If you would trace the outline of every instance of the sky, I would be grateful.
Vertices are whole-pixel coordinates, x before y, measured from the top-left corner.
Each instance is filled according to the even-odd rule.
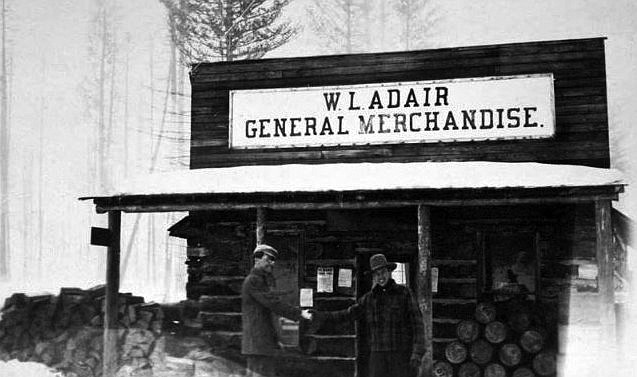
[[[515,0],[489,0],[477,1],[455,0],[433,0],[430,6],[437,18],[430,33],[432,48],[438,48],[578,38],[606,37],[606,54],[610,136],[620,148],[627,150],[632,156],[631,161],[637,161],[637,132],[632,120],[637,119],[637,107],[632,99],[637,98],[637,2],[629,0],[606,1],[596,0],[537,0],[533,1]],[[269,56],[286,56],[290,55],[309,56],[314,55],[314,36],[308,26],[298,38]],[[616,205],[633,217],[637,219],[637,204],[630,186]],[[629,180],[637,175],[637,168],[634,163],[630,165],[618,159],[618,148],[611,148],[612,165],[623,170]],[[296,7],[303,8],[297,2]]]
[[[19,226],[24,210],[23,195],[37,195],[24,188],[36,186],[38,134],[42,124],[44,140],[44,160],[42,164],[45,207],[43,225],[47,240],[44,255],[57,271],[58,284],[90,284],[102,272],[81,266],[95,262],[99,249],[90,248],[79,258],[65,259],[65,250],[83,248],[88,244],[88,227],[105,225],[106,215],[88,217],[92,209],[90,203],[77,201],[78,197],[93,194],[90,183],[85,174],[88,135],[92,132],[86,116],[86,78],[91,68],[88,58],[91,0],[6,0],[9,9],[8,52],[11,57],[12,127],[11,186],[12,194],[13,242],[38,237]],[[637,96],[637,2],[628,0],[600,1],[587,0],[537,1],[507,0],[471,1],[464,0],[431,0],[430,7],[437,19],[429,33],[432,47],[448,47],[588,37],[606,37],[606,54],[612,165],[624,172],[629,183],[636,174],[635,158],[619,159],[620,151],[630,154],[637,142],[633,121],[637,116],[634,100]],[[166,18],[163,6],[156,0],[119,1],[115,19],[117,34],[130,36],[129,52],[131,59],[131,128],[138,137],[148,136],[150,124],[157,124],[158,115],[151,121],[146,107],[151,56],[155,81],[165,80],[168,57]],[[287,16],[303,29],[299,36],[267,57],[316,55],[316,37],[303,17],[310,0],[293,0]],[[637,217],[634,189],[630,185],[617,205],[633,218]],[[149,155],[135,150],[135,171],[147,172]],[[175,170],[174,165],[165,163],[158,170]],[[131,217],[124,217],[125,228],[130,228]],[[22,264],[18,257],[11,263]],[[116,171],[124,170],[122,166],[115,166]],[[158,94],[156,103],[163,99]]]

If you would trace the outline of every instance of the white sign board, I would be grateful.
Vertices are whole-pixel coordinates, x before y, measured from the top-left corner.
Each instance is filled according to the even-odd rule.
[[[340,268],[339,270],[338,279],[338,287],[340,287],[351,288],[352,286],[352,271],[353,270],[349,269]]]
[[[555,134],[553,74],[533,75],[390,83],[344,86],[288,88],[230,91],[230,147],[238,149],[253,148],[284,148],[318,146],[385,144],[532,138],[547,138]]]
[[[431,290],[433,293],[437,293],[438,291],[438,285],[439,269],[436,267],[432,267],[431,270]]]
[[[333,291],[333,287],[334,267],[317,267],[317,292],[321,292],[332,293]]]
[[[309,288],[301,288],[300,291],[300,307],[313,307],[313,289]]]

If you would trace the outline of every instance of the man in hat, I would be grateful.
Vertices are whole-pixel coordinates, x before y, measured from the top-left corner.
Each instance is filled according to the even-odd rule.
[[[248,376],[276,376],[275,366],[276,360],[271,357],[280,353],[276,332],[272,320],[272,313],[293,320],[297,320],[301,318],[310,319],[311,317],[307,309],[302,311],[298,308],[289,305],[282,301],[279,295],[272,291],[275,285],[275,280],[273,274],[273,268],[279,252],[269,245],[261,244],[256,247],[253,252],[254,262],[254,267],[244,281],[242,287],[242,354],[247,355]]]
[[[417,374],[424,351],[424,330],[421,313],[414,297],[409,288],[397,284],[391,277],[391,273],[396,267],[396,263],[389,263],[383,254],[375,254],[370,259],[370,266],[373,282],[373,286],[371,290],[358,299],[356,303],[344,310],[328,312],[315,312],[315,320],[320,321],[325,320],[364,319],[366,323],[367,335],[371,352],[369,359],[369,377],[394,376],[409,377]]]

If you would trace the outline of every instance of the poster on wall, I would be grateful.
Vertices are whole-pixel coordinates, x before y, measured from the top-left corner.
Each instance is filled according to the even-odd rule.
[[[300,289],[300,306],[305,308],[308,307],[313,307],[313,289],[311,288],[304,288]]]
[[[349,269],[340,268],[339,270],[338,279],[338,287],[340,287],[351,288],[352,286],[352,271],[353,270]]]
[[[333,293],[333,287],[334,267],[317,267],[317,292]]]

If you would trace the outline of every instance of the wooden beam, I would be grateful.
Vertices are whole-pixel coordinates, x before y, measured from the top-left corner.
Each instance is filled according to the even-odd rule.
[[[180,204],[176,202],[172,203],[168,202],[160,204],[156,203],[148,204],[96,203],[96,213],[103,213],[114,210],[132,213],[141,212],[172,212],[195,211],[228,210],[245,210],[263,207],[278,210],[326,210],[349,209],[362,209],[412,207],[417,205],[440,206],[494,206],[528,204],[582,203],[600,200],[617,200],[617,194],[601,195],[578,197],[532,198],[473,199],[425,200],[395,200],[352,202],[238,202],[205,202],[207,201]]]
[[[600,200],[595,202],[596,247],[596,256],[598,267],[598,286],[600,297],[601,310],[600,313],[600,321],[602,328],[602,332],[607,347],[612,347],[615,342],[615,317],[614,276],[614,266],[612,256],[612,232],[611,211],[612,209],[610,200]]]
[[[430,207],[423,205],[418,205],[418,261],[417,292],[418,304],[423,317],[425,346],[425,352],[422,362],[419,377],[431,376],[433,369],[433,314],[431,283],[431,263],[432,255],[431,251],[432,245],[431,230]]]
[[[256,207],[256,245],[265,244],[266,234],[266,208],[262,207]]]
[[[117,371],[118,359],[117,335],[118,329],[117,317],[118,315],[118,306],[120,254],[121,211],[108,211],[108,225],[111,236],[111,242],[107,249],[106,284],[104,334],[103,377],[114,377]]]

